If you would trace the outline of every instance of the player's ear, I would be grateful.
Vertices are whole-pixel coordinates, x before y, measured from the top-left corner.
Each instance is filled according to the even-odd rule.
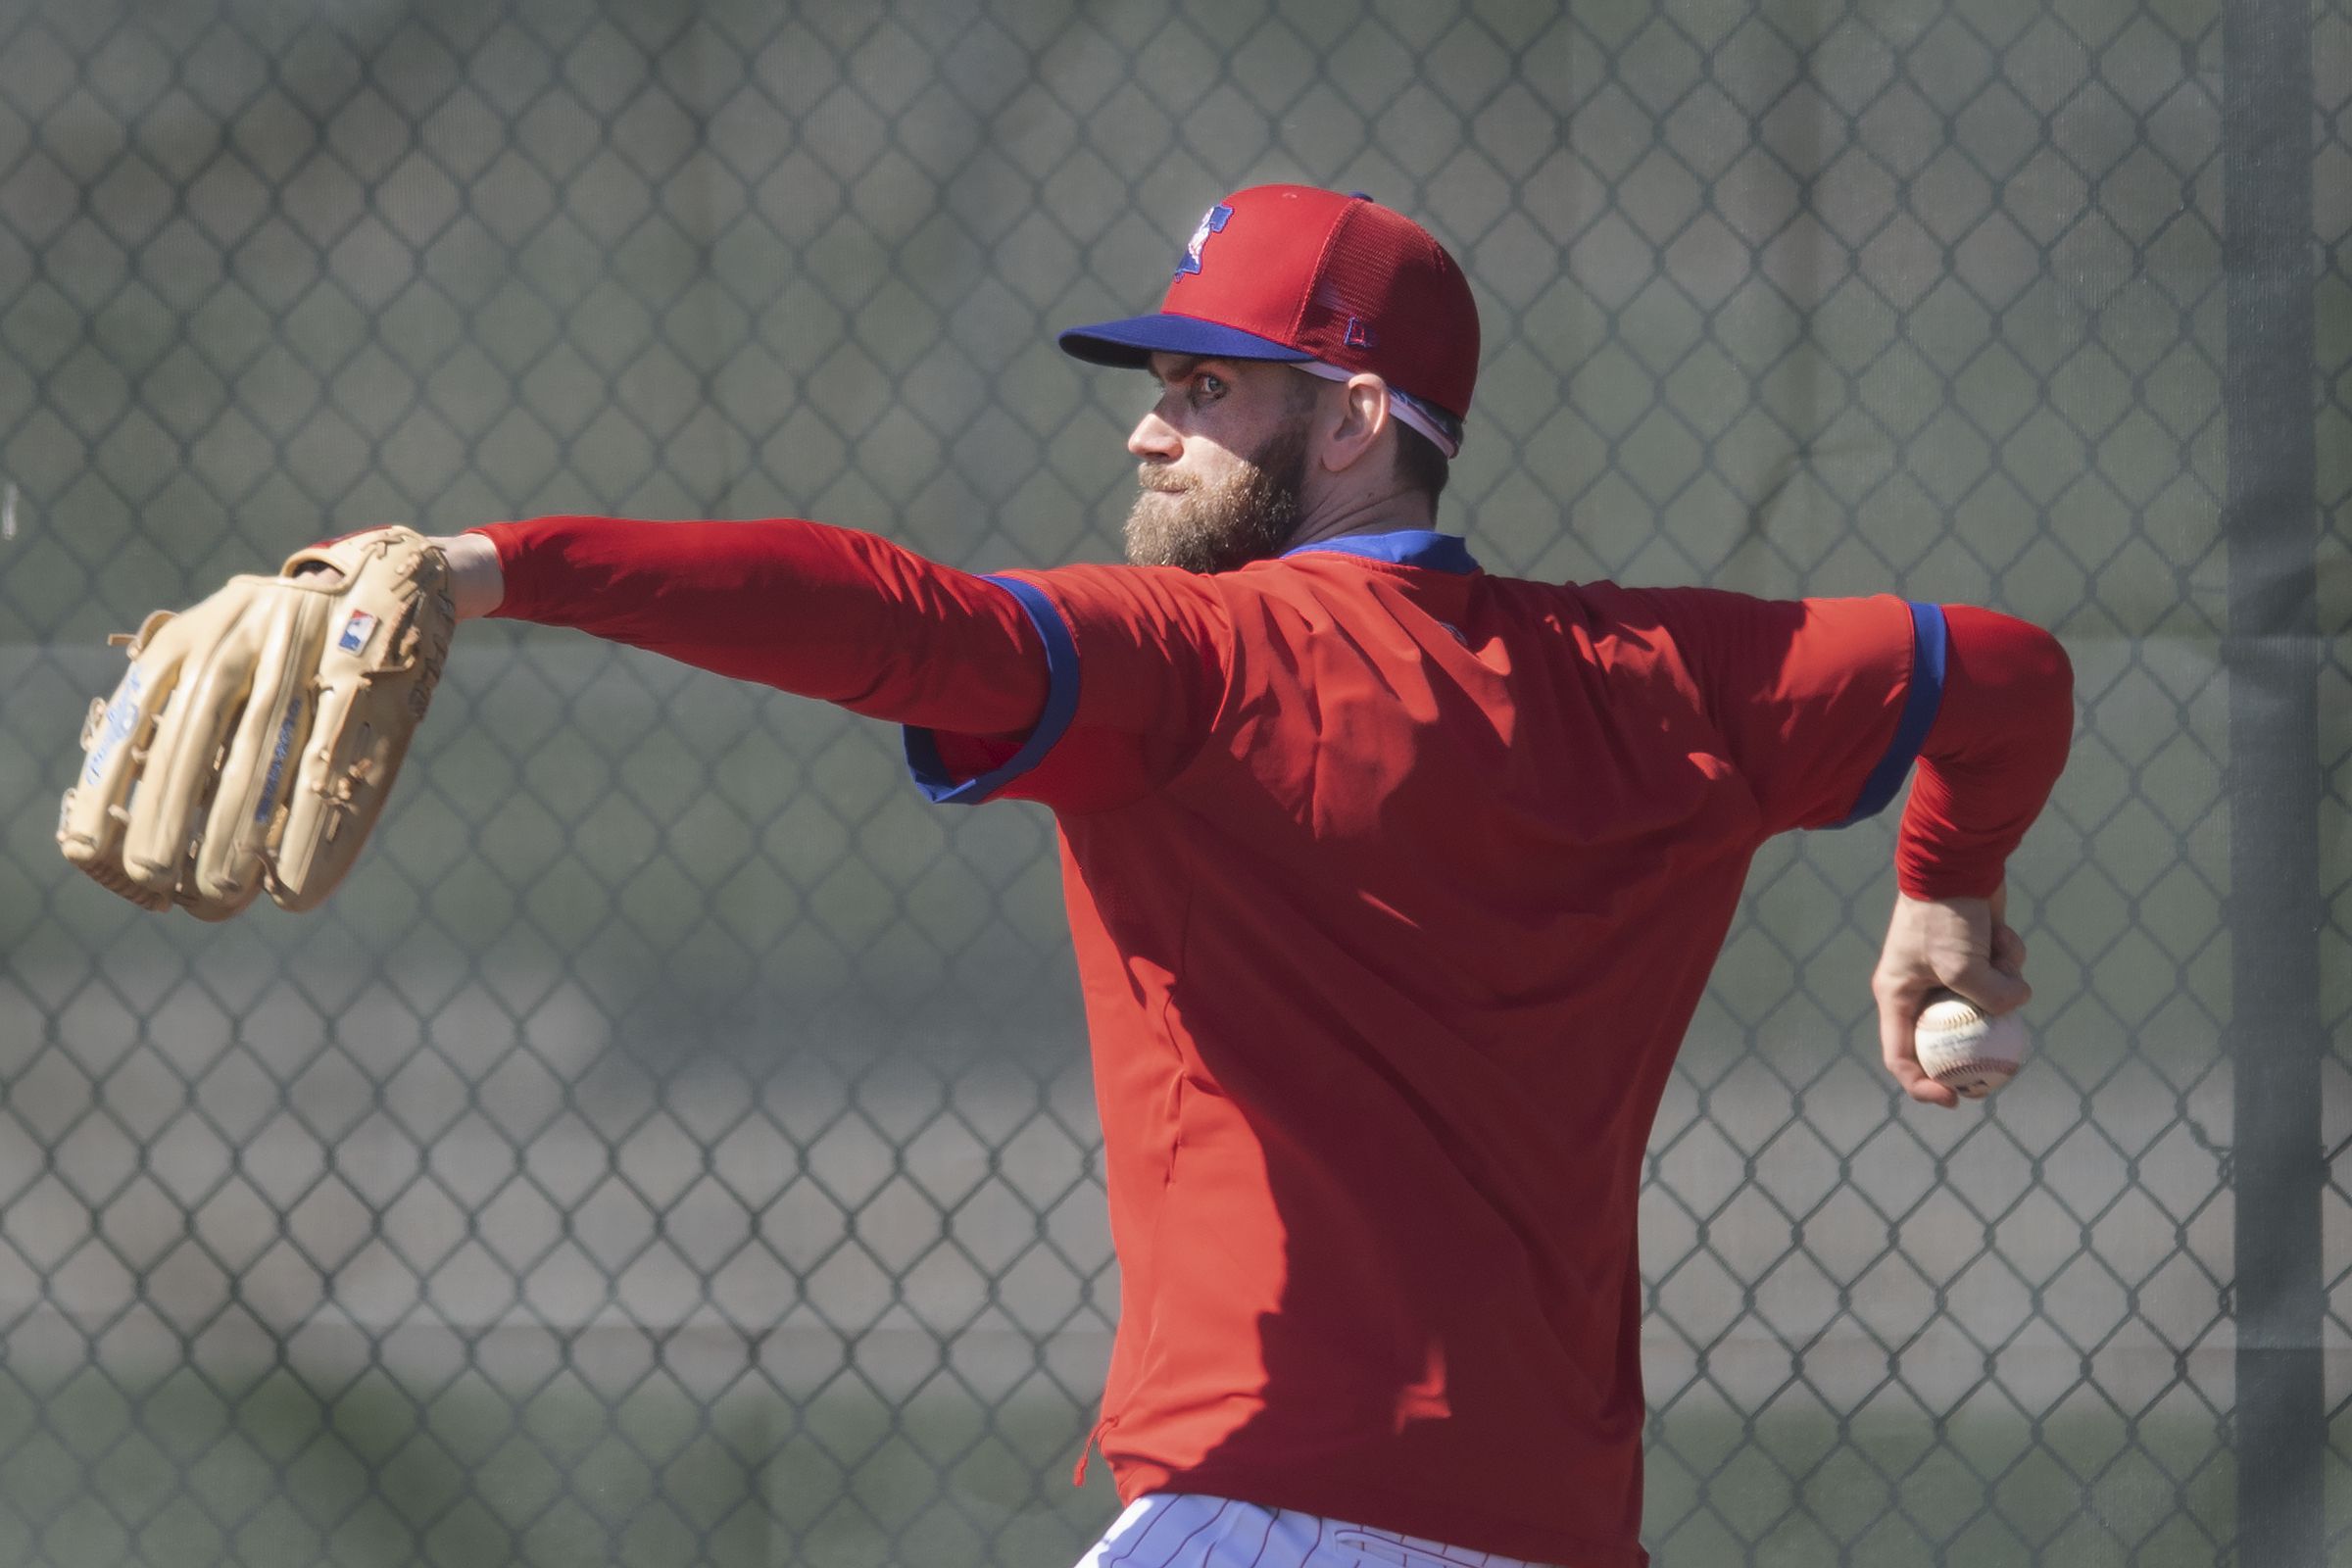
[[[1340,399],[1335,421],[1324,444],[1323,463],[1330,469],[1340,472],[1353,466],[1378,447],[1393,418],[1386,383],[1377,375],[1359,372],[1339,385]]]

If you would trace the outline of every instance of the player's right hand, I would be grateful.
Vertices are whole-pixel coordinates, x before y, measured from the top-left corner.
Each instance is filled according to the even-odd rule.
[[[1952,1108],[1960,1097],[1928,1074],[1917,1060],[1915,1039],[1918,1020],[1932,991],[1946,988],[1972,1001],[1991,1016],[2013,1011],[2029,1000],[2033,991],[2022,975],[2027,953],[2021,936],[2004,922],[2004,888],[1988,899],[1917,900],[1898,893],[1873,982],[1885,1066],[1913,1100]]]

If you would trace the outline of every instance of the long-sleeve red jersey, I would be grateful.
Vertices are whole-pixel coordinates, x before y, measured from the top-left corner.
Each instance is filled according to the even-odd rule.
[[[1917,897],[1987,895],[2062,766],[2072,724],[2069,667],[2053,638],[1999,614],[1881,598],[1771,602],[1707,590],[1536,583],[1483,572],[1457,538],[1416,530],[1334,540],[1225,574],[1089,565],[972,578],[864,535],[797,522],[646,524],[567,516],[495,526],[511,616],[576,627],[903,723],[918,781],[937,800],[1035,799],[1054,809],[1093,1057],[1123,1306],[1097,1437],[1125,1498],[1157,1489],[1219,1494],[1523,1557],[1605,1565],[1641,1563],[1638,1191],[1647,1128],[1759,844],[1785,828],[1834,826],[1884,808],[1916,759],[1919,774],[1897,837],[1899,883]]]

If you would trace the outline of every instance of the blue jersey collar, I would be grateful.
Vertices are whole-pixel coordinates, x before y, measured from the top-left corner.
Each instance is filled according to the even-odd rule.
[[[1460,574],[1480,569],[1463,537],[1416,528],[1370,534],[1347,535],[1298,546],[1283,553],[1285,558],[1314,551],[1338,552],[1388,563]]]

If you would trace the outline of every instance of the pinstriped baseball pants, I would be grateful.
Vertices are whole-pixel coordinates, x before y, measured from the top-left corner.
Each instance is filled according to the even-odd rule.
[[[1130,1504],[1097,1544],[1081,1558],[1076,1568],[1546,1568],[1541,1565],[1293,1510],[1281,1510],[1215,1496],[1184,1494],[1150,1494]]]

